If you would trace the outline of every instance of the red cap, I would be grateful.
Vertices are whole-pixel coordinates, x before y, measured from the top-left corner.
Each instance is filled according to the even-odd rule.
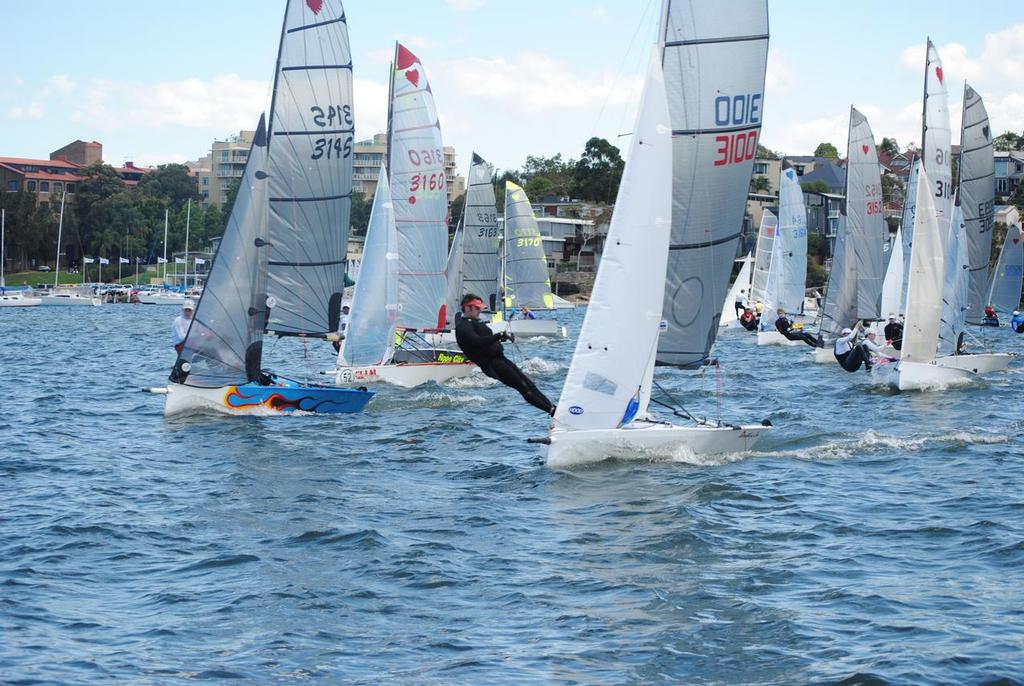
[[[474,306],[479,307],[482,309],[486,308],[484,303],[481,299],[477,298],[464,303],[463,306],[464,308]]]

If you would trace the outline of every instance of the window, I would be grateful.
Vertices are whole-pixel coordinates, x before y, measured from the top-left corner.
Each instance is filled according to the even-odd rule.
[[[48,193],[50,189],[50,185],[48,181],[41,181],[39,184],[39,188],[40,192],[46,192]]]
[[[209,177],[203,177],[202,180],[202,185],[204,186],[208,186],[209,184]]]
[[[36,181],[32,180],[28,180],[27,183],[26,187],[28,191],[32,191],[32,192],[36,191]]]
[[[768,170],[767,169],[768,166],[767,163],[759,162],[755,162],[754,167],[754,174],[766,174]]]
[[[73,183],[68,183],[67,182],[66,187],[67,192],[72,194],[75,193],[75,184]]]
[[[7,188],[8,191],[18,191],[18,182],[16,179],[8,181]]]
[[[54,193],[61,193],[63,190],[63,183],[61,182],[55,182],[53,185],[53,189]]]
[[[228,161],[229,157],[229,151],[225,150],[221,152],[221,161],[225,161],[224,162]]]

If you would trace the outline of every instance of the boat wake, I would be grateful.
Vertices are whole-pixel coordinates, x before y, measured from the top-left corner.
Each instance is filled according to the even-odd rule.
[[[1007,443],[1009,436],[981,431],[958,431],[933,435],[915,436],[895,436],[883,434],[871,429],[855,436],[834,440],[828,440],[820,444],[797,449],[774,449],[762,451],[752,451],[745,454],[751,457],[792,458],[814,460],[841,460],[873,453],[896,454],[906,452],[919,452],[935,446],[958,447]]]

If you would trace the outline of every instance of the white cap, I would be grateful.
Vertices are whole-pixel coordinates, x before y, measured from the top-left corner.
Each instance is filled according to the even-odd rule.
[[[190,299],[186,299],[181,306],[184,311],[186,309],[193,310],[195,309],[195,305],[194,301]]]
[[[895,320],[896,319],[896,315],[893,313],[891,313],[888,315],[888,319],[893,320]]]
[[[1015,316],[1020,314],[1018,310],[1014,310],[1012,314],[1015,315]]]
[[[843,328],[845,329],[842,329],[841,335],[845,336],[851,333],[852,333],[852,329],[848,328]]]

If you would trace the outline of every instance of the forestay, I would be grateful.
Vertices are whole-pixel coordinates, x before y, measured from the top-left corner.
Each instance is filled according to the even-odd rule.
[[[865,116],[851,107],[848,141],[846,192],[846,206],[847,228],[853,245],[856,264],[856,319],[879,319],[884,265],[883,250],[888,231],[883,214],[883,202],[879,162],[871,128]]]
[[[959,185],[958,202],[962,210],[967,241],[969,270],[968,277],[967,321],[973,324],[981,324],[988,284],[988,273],[992,243],[992,231],[994,223],[994,167],[993,146],[988,116],[983,100],[973,88],[965,84],[964,92],[959,169]]]
[[[672,210],[672,153],[671,124],[660,65],[655,55],[650,64],[629,153],[593,291],[554,418],[556,427],[570,429],[610,429],[628,424],[635,416],[646,416],[646,396],[641,391],[653,375],[653,358],[659,335]]]
[[[367,231],[359,277],[354,289],[350,318],[338,357],[338,366],[358,366],[383,364],[390,360],[394,338],[393,334],[397,318],[398,270],[397,238],[390,189],[384,164],[380,171]]]
[[[484,159],[474,152],[468,178],[468,185],[463,217],[462,282],[459,297],[470,292],[479,295],[492,310],[496,309],[497,285],[500,271],[499,236],[495,198],[491,167]]]
[[[398,298],[399,302],[398,325],[406,328],[435,329],[444,327],[446,314],[445,300],[447,282],[445,272],[448,249],[447,208],[447,186],[445,178],[443,144],[434,99],[423,67],[418,57],[397,43],[392,73],[389,118],[389,150],[388,155],[394,215],[397,232],[399,261]]]
[[[917,209],[914,227],[914,242],[911,253],[908,287],[907,308],[901,359],[917,363],[928,363],[936,358],[939,325],[942,312],[942,292],[944,277],[944,240],[940,234],[939,223],[935,210],[930,177],[926,170],[922,168],[916,196]]]
[[[763,302],[769,274],[773,245],[778,225],[778,220],[775,214],[769,210],[765,210],[762,216],[756,244],[754,263],[751,281],[751,288],[750,299],[752,303]]]
[[[263,332],[265,328],[267,311],[266,254],[268,177],[265,171],[267,144],[265,119],[261,116],[225,230],[190,327],[170,379],[189,386],[208,388],[236,385],[258,380],[260,374]]]
[[[269,315],[268,329],[280,334],[325,333],[337,330],[341,305],[350,218],[353,128],[351,55],[344,11],[340,0],[311,2],[289,1],[281,37],[268,129],[269,133],[268,162],[270,215],[267,234]]]
[[[706,358],[717,334],[720,308],[727,291],[732,263],[736,256],[762,118],[764,81],[768,46],[767,0],[735,0],[726,4],[718,0],[664,0],[660,43],[667,98],[673,129],[673,188],[672,233],[663,308],[668,329],[659,340],[657,359],[660,364],[691,367]]]
[[[525,307],[552,309],[554,305],[543,241],[529,199],[522,188],[510,181],[506,181],[505,206],[504,267],[505,308]]]
[[[1024,273],[1024,254],[1021,242],[1022,233],[1019,226],[1009,226],[995,269],[992,274],[988,302],[993,305],[997,312],[1005,315],[1016,309],[1020,303],[1022,284],[1022,273]]]

